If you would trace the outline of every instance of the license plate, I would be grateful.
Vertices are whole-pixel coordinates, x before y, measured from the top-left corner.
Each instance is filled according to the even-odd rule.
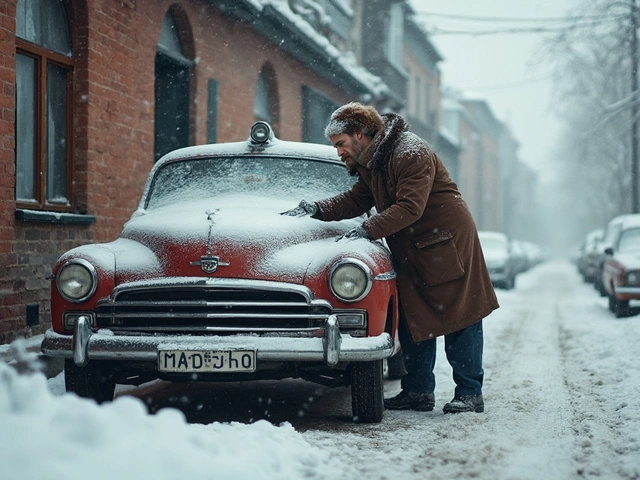
[[[220,372],[253,372],[256,368],[256,357],[255,350],[237,350],[215,351],[191,350],[162,350],[158,352],[158,370],[164,372],[197,373]]]

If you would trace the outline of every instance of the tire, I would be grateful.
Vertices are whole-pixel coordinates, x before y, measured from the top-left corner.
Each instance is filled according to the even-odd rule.
[[[617,299],[613,313],[614,313],[616,318],[620,318],[625,317],[629,315],[629,301],[627,300],[622,301],[618,300]]]
[[[78,367],[72,359],[65,359],[64,371],[65,379],[66,391],[75,393],[81,397],[94,399],[99,403],[113,400],[116,385],[114,380],[112,371],[105,367],[105,363],[101,362],[90,362],[84,367]]]
[[[608,305],[609,310],[614,313],[615,313],[617,306],[617,301],[613,295],[609,295],[608,300],[609,300]]]
[[[506,290],[511,290],[514,288],[515,284],[515,277],[508,277],[506,281],[505,279],[504,288]]]
[[[351,388],[353,421],[359,423],[377,423],[381,422],[384,412],[383,373],[383,360],[377,360],[368,362],[355,362],[351,364]]]
[[[402,377],[407,373],[404,362],[404,356],[401,349],[397,353],[390,357],[386,360],[387,364],[387,378],[390,380],[400,379]]]

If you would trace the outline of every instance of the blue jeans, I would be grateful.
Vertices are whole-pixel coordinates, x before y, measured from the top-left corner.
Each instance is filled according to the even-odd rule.
[[[459,331],[444,336],[445,348],[447,359],[453,370],[453,379],[456,385],[455,396],[481,394],[484,375],[482,364],[483,346],[483,338],[482,319],[476,323]],[[399,334],[407,372],[401,379],[401,386],[403,390],[425,393],[434,392],[436,382],[433,371],[435,363],[437,346],[436,338],[415,343],[414,344],[402,318],[400,323]]]

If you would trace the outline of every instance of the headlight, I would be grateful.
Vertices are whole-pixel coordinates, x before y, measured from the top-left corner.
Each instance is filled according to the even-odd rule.
[[[355,302],[360,300],[368,294],[371,288],[372,278],[370,270],[362,261],[355,259],[344,259],[335,264],[330,273],[330,287],[333,294],[342,301],[347,302]]]
[[[61,295],[68,301],[75,303],[80,303],[91,297],[95,292],[97,288],[97,274],[95,269],[88,261],[81,259],[73,259],[64,265],[58,272],[56,276],[56,286]]]
[[[628,286],[640,286],[640,272],[636,271],[632,271],[634,272],[630,272],[625,275],[625,284]]]

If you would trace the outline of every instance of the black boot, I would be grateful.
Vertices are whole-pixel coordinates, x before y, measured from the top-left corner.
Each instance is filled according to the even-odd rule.
[[[444,414],[453,413],[475,412],[478,413],[484,412],[484,403],[482,394],[478,395],[467,395],[455,396],[452,401],[444,405],[443,410]]]
[[[393,410],[403,410],[410,409],[418,411],[433,411],[435,404],[435,397],[433,393],[424,393],[402,390],[399,394],[392,398],[384,399],[384,405],[386,409]]]

